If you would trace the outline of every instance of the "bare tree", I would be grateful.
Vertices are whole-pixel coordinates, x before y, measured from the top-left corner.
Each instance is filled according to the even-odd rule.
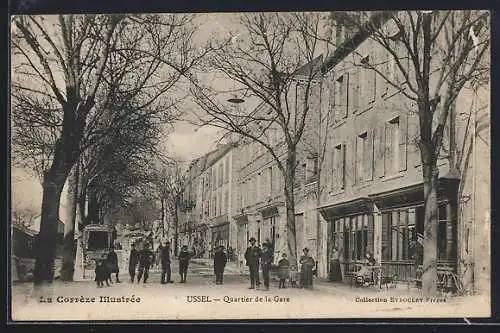
[[[248,142],[256,142],[269,152],[275,161],[285,180],[284,190],[286,205],[286,228],[288,251],[292,262],[297,260],[294,189],[295,173],[298,162],[298,146],[310,120],[311,110],[315,108],[313,94],[319,94],[319,77],[322,60],[319,54],[321,47],[319,40],[321,36],[321,16],[313,13],[260,13],[241,15],[239,36],[232,36],[217,45],[220,49],[209,57],[206,65],[210,70],[221,73],[239,86],[234,93],[243,91],[260,102],[260,106],[255,110],[227,107],[221,99],[229,97],[226,93],[198,82],[194,80],[192,90],[196,102],[208,116],[202,117],[200,123],[220,128],[235,134]],[[284,161],[281,154],[285,155]]]
[[[37,253],[35,273],[35,285],[52,281],[56,231],[61,193],[69,174],[82,152],[105,136],[108,129],[119,123],[124,115],[117,112],[110,114],[103,111],[110,105],[120,106],[129,105],[128,112],[140,114],[144,117],[162,117],[174,108],[181,97],[176,85],[185,73],[200,57],[191,42],[194,29],[191,24],[192,18],[184,15],[60,15],[59,17],[21,16],[13,18],[12,55],[13,72],[12,95],[13,143],[16,161],[38,173],[43,184],[43,194],[40,241],[44,245]]]
[[[446,129],[450,128],[450,148],[454,149],[454,135],[455,104],[457,97],[462,90],[488,73],[489,68],[485,62],[490,43],[488,13],[484,11],[402,11],[398,12],[386,12],[364,13],[365,17],[360,20],[353,20],[357,15],[348,16],[342,13],[339,22],[349,22],[358,27],[360,32],[368,36],[386,51],[387,59],[378,63],[371,61],[365,62],[355,53],[353,63],[358,66],[374,71],[386,82],[388,86],[407,98],[416,107],[419,123],[419,133],[416,141],[420,150],[423,176],[425,216],[424,229],[424,257],[422,281],[424,294],[435,295],[437,291],[437,245],[438,211],[437,195],[439,171],[437,163],[443,148],[443,139]],[[339,15],[334,12],[332,18],[335,23]],[[337,47],[349,47],[345,44]]]
[[[186,179],[183,165],[180,161],[172,160],[167,161],[158,161],[150,177],[151,188],[155,196],[161,203],[161,216],[162,230],[163,234],[168,233],[169,229],[173,229],[174,237],[174,254],[177,255],[179,233],[178,229],[179,225],[179,218],[178,214],[181,203]],[[172,222],[173,225],[167,224],[167,220]],[[170,215],[171,219],[165,215]]]

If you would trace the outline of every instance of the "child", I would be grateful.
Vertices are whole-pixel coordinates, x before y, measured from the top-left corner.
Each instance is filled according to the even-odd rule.
[[[297,267],[297,266],[293,265],[295,266],[291,266],[290,273],[290,284],[292,288],[296,288],[298,287],[297,283],[299,274]]]
[[[282,259],[280,259],[278,263],[279,271],[279,288],[286,288],[285,283],[290,274],[290,264],[288,260],[287,261],[287,257],[286,253],[282,253]]]
[[[104,261],[100,260],[96,262],[95,275],[95,279],[98,288],[102,288],[103,286],[103,282],[105,281],[107,286],[109,286],[108,278],[110,274],[109,274],[105,264],[104,265]]]

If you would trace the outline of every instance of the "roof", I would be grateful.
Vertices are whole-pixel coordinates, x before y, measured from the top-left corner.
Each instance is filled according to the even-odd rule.
[[[323,63],[323,55],[321,55],[302,66],[300,68],[295,71],[294,75],[299,75],[308,76],[317,71],[316,73],[319,73],[320,68]]]
[[[322,71],[324,74],[330,70],[334,67],[367,39],[371,36],[374,27],[377,28],[381,27],[384,24],[392,17],[395,12],[393,11],[379,11],[372,14],[368,22],[362,25],[356,33],[352,37],[348,39],[338,46],[334,53],[326,59],[323,64]]]

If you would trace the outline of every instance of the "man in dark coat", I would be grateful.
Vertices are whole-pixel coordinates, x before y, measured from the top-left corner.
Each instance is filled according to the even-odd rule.
[[[114,251],[114,247],[111,247],[106,259],[106,264],[108,271],[109,274],[115,273],[116,283],[120,283],[119,278],[119,271],[118,258],[116,252]]]
[[[259,261],[261,257],[262,253],[261,249],[255,245],[256,241],[253,237],[249,239],[251,246],[247,248],[245,255],[246,264],[249,268],[251,285],[249,289],[255,289],[256,284],[258,288],[260,284],[259,277]]]
[[[132,248],[130,252],[129,263],[129,270],[130,280],[132,284],[134,281],[136,269],[138,263],[139,257],[139,251],[137,251],[135,242],[132,244]]]
[[[147,283],[147,280],[149,276],[149,269],[152,263],[154,263],[154,254],[149,248],[149,244],[145,243],[143,248],[139,253],[139,266],[138,277],[137,281],[139,284],[141,279],[144,275],[144,278],[143,283]]]
[[[181,283],[186,283],[187,273],[189,262],[191,255],[188,250],[188,246],[187,245],[183,245],[179,254],[179,269],[181,277]]]
[[[266,241],[263,245],[263,249],[261,257],[261,264],[263,277],[264,281],[264,285],[266,290],[269,290],[270,271],[273,261],[273,254],[270,243]]]
[[[219,246],[216,251],[214,255],[214,271],[216,278],[216,285],[223,284],[223,275],[226,264],[228,260],[227,256],[224,252],[224,246]]]
[[[167,242],[163,244],[158,248],[158,254],[160,259],[161,267],[161,284],[172,283],[174,282],[171,279],[171,268],[170,263],[171,265],[170,254],[170,244],[171,243]],[[165,281],[165,277],[166,275],[167,279]]]

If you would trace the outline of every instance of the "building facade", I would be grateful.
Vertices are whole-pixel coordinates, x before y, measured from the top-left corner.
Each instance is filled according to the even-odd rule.
[[[181,224],[181,245],[186,245],[199,257],[209,258],[214,247],[222,245],[228,248],[232,244],[230,236],[235,233],[230,231],[233,224],[231,222],[232,200],[233,190],[232,190],[234,174],[233,169],[233,153],[231,144],[220,145],[214,150],[192,162],[187,172],[187,179],[183,194],[184,198],[179,213]]]
[[[424,232],[423,187],[421,157],[417,144],[419,137],[419,123],[417,105],[402,94],[401,90],[407,89],[404,77],[400,77],[392,56],[377,42],[360,32],[340,42],[339,51],[326,61],[329,67],[323,78],[323,113],[331,113],[331,121],[326,132],[327,148],[321,175],[321,182],[325,188],[321,193],[318,208],[324,220],[321,226],[322,241],[320,276],[327,277],[329,270],[328,263],[333,248],[340,250],[342,267],[345,273],[363,260],[367,252],[371,252],[387,273],[401,280],[414,279],[423,260],[422,240]],[[483,212],[489,212],[489,163],[483,163],[484,170],[479,170],[477,163],[474,170],[467,172],[471,167],[463,164],[464,160],[457,160],[457,155],[462,157],[479,149],[470,145],[471,135],[469,122],[463,121],[463,117],[456,117],[453,133],[448,120],[438,163],[439,171],[438,208],[438,269],[451,268],[463,281],[467,270],[473,270],[476,274],[480,272],[485,283],[489,266],[478,249],[463,251],[471,241],[465,238],[489,237],[489,216],[484,216],[480,228],[476,219],[474,237],[470,236],[473,217],[484,215],[465,203],[475,192],[487,194],[481,197]],[[482,129],[485,138],[481,152],[484,162],[489,160],[489,115],[482,119]],[[364,64],[382,64],[383,70],[393,82],[398,82],[399,89],[390,84],[380,75]],[[458,98],[456,115],[470,112],[470,98]],[[409,66],[409,58],[394,39],[395,47],[404,66]],[[464,268],[463,262],[478,261],[482,263],[480,268]],[[481,183],[475,178],[481,174]],[[459,101],[469,100],[466,104]]]

